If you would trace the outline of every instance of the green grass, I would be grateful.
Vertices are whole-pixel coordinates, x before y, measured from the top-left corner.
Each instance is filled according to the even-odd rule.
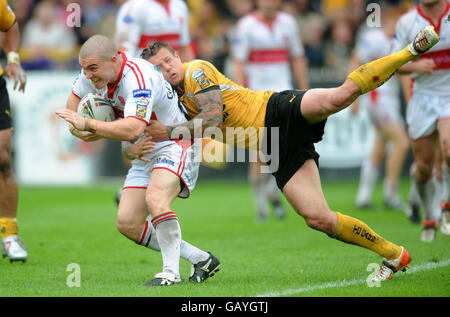
[[[162,263],[160,254],[137,245],[119,234],[115,226],[116,208],[113,197],[119,185],[115,184],[78,188],[20,188],[19,215],[20,230],[30,255],[27,263],[11,263],[6,259],[0,260],[0,296],[67,296],[84,297],[91,296],[212,297],[297,296],[346,296],[353,297],[376,296],[421,296],[448,297],[450,293],[450,265],[446,264],[438,268],[396,274],[392,280],[382,283],[380,287],[369,287],[363,282],[345,286],[321,288],[325,284],[356,280],[364,281],[371,272],[366,271],[369,263],[380,263],[379,256],[365,249],[341,243],[307,227],[304,221],[289,207],[287,219],[281,221],[272,217],[265,223],[256,223],[251,189],[246,182],[200,181],[191,198],[174,202],[173,209],[179,217],[184,239],[204,250],[212,251],[222,261],[222,269],[214,277],[199,285],[185,283],[172,287],[145,288],[140,285],[160,272]],[[407,247],[413,259],[412,267],[422,267],[428,263],[443,263],[450,260],[450,238],[439,233],[434,243],[419,242],[420,226],[413,224],[401,213],[381,208],[381,186],[377,187],[374,197],[380,206],[376,211],[356,210],[353,204],[357,181],[336,181],[323,183],[324,191],[331,208],[362,220],[387,239]],[[77,263],[81,269],[81,286],[71,288],[65,283],[71,272],[65,270],[70,263]],[[190,264],[181,259],[181,275],[188,280]],[[400,189],[405,197],[409,185],[404,181]]]

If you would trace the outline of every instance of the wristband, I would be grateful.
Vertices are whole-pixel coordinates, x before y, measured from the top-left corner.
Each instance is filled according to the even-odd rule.
[[[16,52],[12,51],[7,54],[7,63],[10,64],[19,64],[20,66],[20,61],[19,54]]]
[[[85,118],[85,126],[84,130],[87,131],[92,132],[90,133],[95,133],[97,129],[97,121],[95,119]]]

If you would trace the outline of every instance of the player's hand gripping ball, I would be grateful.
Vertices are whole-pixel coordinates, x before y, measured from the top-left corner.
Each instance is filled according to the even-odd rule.
[[[79,114],[85,117],[94,119],[102,121],[110,122],[115,120],[115,113],[113,108],[110,102],[102,97],[94,94],[89,93],[81,99],[78,105],[78,114]]]

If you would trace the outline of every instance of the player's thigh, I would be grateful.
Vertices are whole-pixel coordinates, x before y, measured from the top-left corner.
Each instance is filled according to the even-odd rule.
[[[450,165],[450,118],[446,118],[444,119],[440,119],[438,122],[437,127],[439,134],[439,138],[440,148],[442,152],[443,158],[449,167]]]
[[[325,119],[329,116],[344,109],[346,107],[350,105],[359,95],[359,89],[354,82],[348,79],[341,86],[330,88],[317,88],[308,90],[303,97],[301,104],[301,113],[310,124],[313,124],[321,121]]]
[[[146,193],[146,199],[147,205],[152,216],[168,210],[172,202],[177,196],[181,190],[180,177],[168,169],[162,168],[154,168],[151,173],[150,183],[149,184]]]
[[[122,192],[121,200],[120,201],[118,210],[117,223],[124,226],[138,226],[144,224],[149,214],[145,200],[146,188],[125,188]]]
[[[10,162],[11,158],[10,159],[11,153],[11,139],[12,133],[11,129],[2,129],[4,130],[0,130],[0,164],[4,164],[5,163]]]
[[[291,178],[283,188],[283,193],[296,212],[303,217],[304,217],[309,226],[312,223],[320,223],[324,226],[321,230],[331,234],[335,228],[336,215],[330,209],[326,201],[322,190],[318,168],[313,159],[308,159],[302,166]]]

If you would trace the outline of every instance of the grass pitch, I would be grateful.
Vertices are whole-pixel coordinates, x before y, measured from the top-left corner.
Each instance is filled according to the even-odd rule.
[[[258,223],[255,218],[251,188],[246,182],[200,181],[188,200],[177,199],[172,207],[179,217],[184,240],[213,253],[221,260],[222,268],[217,274],[202,284],[183,283],[174,287],[161,287],[145,288],[140,285],[161,271],[162,263],[160,253],[146,249],[122,237],[115,227],[116,209],[113,197],[120,184],[103,185],[79,188],[20,188],[18,217],[21,234],[29,252],[28,263],[11,263],[6,259],[0,260],[0,296],[89,297],[143,296],[156,297],[253,297],[261,296],[369,297],[448,297],[450,293],[450,237],[438,233],[436,242],[424,243],[419,241],[421,226],[412,224],[402,213],[384,209],[381,205],[381,185],[377,187],[374,198],[380,207],[373,211],[356,210],[353,203],[357,188],[357,181],[336,181],[323,183],[323,190],[332,209],[361,219],[385,238],[407,247],[412,257],[410,273],[397,273],[392,280],[381,283],[380,287],[369,287],[365,281],[373,271],[368,264],[379,265],[381,258],[371,251],[330,239],[324,234],[310,229],[284,200],[289,213],[284,220],[278,220],[271,216],[267,222]],[[69,287],[73,275],[72,262],[80,268],[80,287]],[[181,259],[180,271],[185,280],[189,278],[190,263]],[[400,188],[403,196],[408,192],[408,184],[405,180]]]

